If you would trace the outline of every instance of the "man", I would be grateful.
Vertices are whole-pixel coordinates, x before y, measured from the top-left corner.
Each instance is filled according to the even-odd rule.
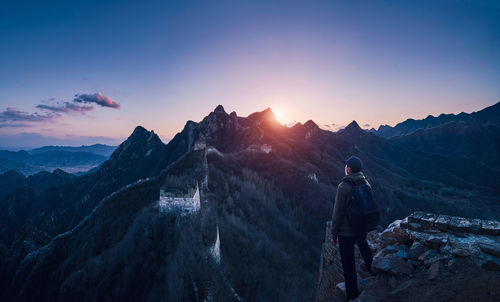
[[[362,266],[363,270],[370,271],[371,265],[373,260],[371,251],[366,240],[366,232],[362,231],[356,231],[346,216],[347,210],[351,204],[351,198],[353,186],[362,185],[370,185],[362,172],[362,164],[360,159],[355,156],[350,156],[345,163],[345,173],[346,175],[338,186],[335,201],[332,219],[332,226],[331,230],[332,236],[332,244],[335,246],[338,240],[341,259],[344,275],[347,298],[347,300],[354,299],[360,295],[358,288],[354,254],[354,244],[358,244],[362,256],[365,262]]]

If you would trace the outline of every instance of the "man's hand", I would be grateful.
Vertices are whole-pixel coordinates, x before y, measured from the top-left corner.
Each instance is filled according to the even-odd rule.
[[[337,245],[337,240],[335,236],[331,241],[332,245],[335,246]]]

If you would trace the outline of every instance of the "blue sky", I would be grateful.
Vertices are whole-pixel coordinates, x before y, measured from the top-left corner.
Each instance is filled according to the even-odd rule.
[[[137,1],[3,1],[0,10],[0,132],[0,146],[23,146],[58,143],[74,145],[95,142],[117,143],[130,134],[137,124],[152,129],[166,141],[180,131],[187,120],[199,121],[219,104],[243,116],[270,107],[281,116],[283,122],[314,120],[319,123],[344,125],[355,119],[362,125],[394,124],[407,118],[423,118],[430,114],[472,112],[500,101],[500,5],[492,1]]]

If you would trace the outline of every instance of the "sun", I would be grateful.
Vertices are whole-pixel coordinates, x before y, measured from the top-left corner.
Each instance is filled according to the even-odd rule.
[[[278,110],[279,111],[275,111],[274,114],[276,119],[279,123],[284,124],[284,116],[283,112]]]

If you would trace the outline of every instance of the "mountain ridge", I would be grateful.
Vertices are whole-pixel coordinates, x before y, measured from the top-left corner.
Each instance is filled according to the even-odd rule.
[[[343,130],[335,133],[321,129],[312,121],[287,127],[277,122],[270,108],[240,118],[235,112],[227,114],[222,106],[218,106],[199,122],[187,121],[183,129],[164,145],[155,133],[138,125],[130,135],[97,170],[60,185],[38,191],[32,188],[17,188],[0,201],[0,230],[10,230],[11,236],[2,231],[0,240],[0,289],[6,299],[30,300],[37,296],[46,301],[87,300],[91,297],[111,298],[110,293],[123,298],[132,297],[136,300],[157,300],[163,297],[173,300],[202,300],[208,297],[240,297],[246,300],[313,300],[325,221],[329,220],[337,185],[343,176],[345,158],[353,154],[362,158],[365,173],[376,193],[374,197],[381,208],[381,228],[417,210],[453,215],[466,213],[470,218],[499,219],[498,188],[494,182],[481,182],[472,155],[492,157],[489,144],[471,153],[469,161],[464,161],[462,152],[447,154],[447,148],[471,144],[460,131],[450,145],[445,143],[435,150],[427,131],[400,139],[386,139],[364,130],[354,120]],[[160,194],[178,194],[183,198],[199,188],[200,209],[190,214],[175,210],[161,210]],[[220,231],[221,264],[210,263],[207,251],[215,239],[216,230]],[[412,148],[413,140],[421,139],[422,150]],[[94,289],[83,291],[79,284],[91,284]],[[10,171],[5,178],[16,179],[20,176]],[[497,177],[495,170],[488,170],[493,180]],[[465,127],[474,133],[482,128]],[[499,132],[495,126],[488,130],[494,134]],[[126,284],[148,284],[128,288]],[[98,281],[106,279],[106,288]],[[33,245],[18,244],[25,240]],[[457,131],[451,126],[447,131]]]

